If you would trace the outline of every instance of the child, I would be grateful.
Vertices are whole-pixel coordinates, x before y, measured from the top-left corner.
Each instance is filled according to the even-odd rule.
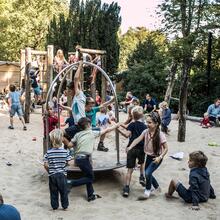
[[[16,112],[23,125],[23,130],[27,130],[26,126],[25,125],[25,121],[24,121],[22,108],[20,100],[21,96],[20,92],[16,91],[16,89],[15,85],[11,84],[9,87],[10,93],[9,92],[8,102],[9,106],[10,120],[10,126],[7,128],[12,129],[14,129],[13,124],[13,118]]]
[[[123,195],[124,197],[128,197],[130,191],[130,187],[131,177],[134,169],[136,165],[136,159],[138,159],[138,163],[140,164],[140,174],[139,181],[142,186],[145,186],[144,169],[145,154],[144,151],[144,141],[142,141],[136,145],[132,150],[128,151],[127,158],[127,168],[128,168],[126,176],[126,181],[125,185],[123,189]],[[133,141],[134,140],[141,135],[144,130],[148,128],[147,127],[141,120],[143,117],[143,109],[141,106],[137,106],[132,109],[132,116],[133,120],[128,126],[126,131],[119,129],[119,132],[124,136],[128,138],[129,136],[129,141],[128,146],[128,148]]]
[[[67,185],[66,172],[65,168],[66,166],[72,158],[68,153],[69,152],[62,147],[63,134],[62,130],[58,129],[54,129],[56,130],[51,131],[49,135],[50,135],[50,139],[53,147],[47,151],[47,152],[44,157],[44,166],[47,171],[48,171],[49,175],[49,181],[50,195],[51,205],[53,209],[54,210],[58,209],[59,205],[59,195],[60,193],[62,207],[65,211],[67,209],[69,204],[68,199]]]
[[[202,120],[200,126],[201,124],[202,128],[207,128],[211,127],[210,120],[209,119],[209,115],[206,111],[206,113],[204,113],[204,118]]]
[[[101,107],[100,109],[100,113],[102,113],[98,116],[97,120],[98,126],[102,128],[100,129],[104,129],[107,128],[109,122],[110,125],[111,123],[107,114],[107,110],[106,107]]]
[[[92,185],[94,178],[93,169],[91,163],[91,157],[93,150],[95,142],[95,137],[97,137],[113,130],[118,127],[118,124],[116,124],[101,131],[93,131],[91,128],[91,122],[89,118],[83,117],[78,122],[78,126],[81,131],[75,134],[74,138],[69,142],[68,146],[69,148],[74,147],[75,149],[75,163],[80,169],[84,174],[85,176],[79,179],[73,180],[69,180],[68,183],[72,186],[78,186],[86,184],[87,190],[88,202],[89,202],[96,199],[101,197],[97,195],[94,192],[93,185]]]
[[[144,151],[147,156],[146,158],[145,165],[145,169],[146,187],[143,196],[139,197],[140,201],[142,199],[147,199],[149,198],[152,191],[155,190],[160,191],[159,185],[157,181],[153,175],[152,175],[155,170],[161,165],[162,161],[168,150],[165,134],[161,132],[159,127],[161,123],[160,117],[158,113],[156,112],[152,112],[151,114],[147,116],[146,122],[147,122],[148,129],[144,130],[140,136],[135,139],[127,149],[128,154],[130,152],[129,151],[139,143],[144,140]]]
[[[69,116],[70,117],[66,118],[64,125],[63,123],[62,126],[66,126],[68,123],[68,127],[74,126],[75,125],[73,115],[72,117],[72,112],[70,111],[68,111]]]
[[[171,111],[169,107],[168,108],[168,103],[164,101],[161,104],[162,111],[161,114],[161,129],[164,133],[168,134],[168,125],[170,124],[171,120]]]
[[[54,112],[53,111],[53,110],[50,106],[48,109],[48,114],[47,112],[48,116],[47,117],[45,116],[43,117],[44,129],[44,140],[46,140],[46,135],[47,135],[56,128],[58,123],[58,119]],[[50,138],[49,141],[49,148],[51,148]],[[47,132],[47,128],[48,126],[48,130]],[[47,122],[46,120],[47,118]]]
[[[188,203],[192,203],[192,210],[199,210],[199,203],[202,202],[207,202],[209,198],[215,199],[216,197],[214,193],[214,191],[210,183],[210,179],[208,169],[207,171],[206,164],[208,159],[206,155],[201,151],[195,151],[189,154],[189,158],[188,165],[190,169],[189,179],[189,183],[190,187],[187,189],[179,182],[175,180],[171,180],[168,190],[168,191],[169,192],[164,195],[168,198],[172,198],[174,191],[177,191],[179,195],[184,201]]]

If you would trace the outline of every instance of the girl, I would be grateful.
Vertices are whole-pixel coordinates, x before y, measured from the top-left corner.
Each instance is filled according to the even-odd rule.
[[[65,67],[65,65],[69,64],[68,63],[65,58],[62,50],[60,48],[57,52],[56,56],[54,58],[54,63],[57,74],[58,73]]]
[[[149,198],[151,191],[156,190],[160,190],[158,182],[152,174],[158,168],[162,162],[162,161],[168,150],[168,148],[165,135],[161,132],[159,127],[161,122],[160,118],[157,112],[153,112],[148,116],[147,117],[146,121],[147,123],[148,129],[144,130],[142,134],[132,142],[132,144],[127,148],[127,152],[130,150],[140,142],[144,139],[144,151],[147,156],[146,159],[145,165],[145,169],[146,187],[144,192],[144,196],[143,196],[138,199],[145,199]]]

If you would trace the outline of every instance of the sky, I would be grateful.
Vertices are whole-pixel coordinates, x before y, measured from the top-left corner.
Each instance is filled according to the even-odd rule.
[[[161,1],[162,0],[114,0],[115,3],[116,1],[121,8],[121,10],[120,14],[122,18],[122,23],[121,25],[122,33],[125,33],[128,29],[130,27],[139,27],[141,26],[146,27],[151,30],[155,30],[160,24],[160,21],[157,16],[155,11],[156,7]],[[102,0],[103,4],[104,2],[109,4],[114,1],[112,0]]]

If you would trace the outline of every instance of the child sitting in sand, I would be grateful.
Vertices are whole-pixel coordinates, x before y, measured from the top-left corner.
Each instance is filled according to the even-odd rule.
[[[75,164],[78,166],[85,176],[81,178],[73,180],[68,180],[68,184],[72,186],[78,186],[86,184],[88,201],[89,202],[96,199],[101,197],[95,193],[92,184],[94,180],[94,176],[93,169],[91,162],[91,155],[92,155],[95,142],[95,138],[100,136],[117,128],[120,125],[116,124],[101,131],[96,131],[91,129],[91,122],[89,118],[83,117],[78,121],[78,126],[81,131],[75,134],[74,138],[69,142],[68,147],[70,148],[74,147],[75,148],[74,153],[75,151]]]
[[[209,115],[206,111],[206,113],[204,113],[204,118],[202,120],[200,126],[201,124],[202,128],[207,128],[211,127],[210,120],[209,119]]]
[[[60,193],[62,209],[66,210],[67,209],[69,204],[68,197],[67,185],[66,172],[65,168],[66,166],[72,158],[68,153],[69,152],[62,147],[63,134],[62,130],[58,129],[54,129],[56,130],[51,131],[49,135],[50,135],[50,139],[53,147],[47,151],[47,152],[44,157],[44,166],[47,171],[48,171],[49,175],[49,183],[50,195],[51,205],[53,209],[54,210],[58,209],[59,205],[59,195]]]
[[[189,184],[190,186],[187,190],[180,182],[175,180],[171,180],[168,190],[168,192],[164,195],[168,198],[173,198],[172,196],[175,190],[176,191],[177,191],[179,195],[184,201],[188,203],[192,203],[192,209],[195,210],[199,210],[199,203],[202,202],[207,202],[209,198],[213,198],[212,199],[216,198],[214,191],[210,183],[210,178],[209,173],[206,167],[206,164],[208,159],[206,155],[201,151],[196,151],[189,154],[189,158],[188,165],[190,169],[189,180]]]
[[[144,168],[145,155],[144,150],[144,141],[142,141],[136,145],[132,150],[128,151],[127,156],[127,168],[128,168],[126,176],[125,185],[123,189],[123,194],[124,198],[129,196],[130,189],[130,185],[132,174],[136,165],[136,159],[138,159],[138,163],[140,164],[140,174],[139,181],[141,185],[145,187]],[[145,129],[147,129],[147,127],[141,120],[143,117],[143,109],[141,106],[137,106],[132,109],[131,115],[132,114],[133,121],[128,125],[127,130],[125,130],[121,129],[121,127],[118,129],[120,133],[124,136],[128,138],[129,136],[129,140],[128,147],[133,141],[133,140],[140,136]]]

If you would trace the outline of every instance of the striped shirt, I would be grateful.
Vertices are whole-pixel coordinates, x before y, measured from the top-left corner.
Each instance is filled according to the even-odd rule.
[[[67,150],[66,150],[62,147],[58,148],[52,148],[48,150],[44,157],[44,162],[47,162],[49,167],[49,176],[54,174],[62,172],[62,173],[66,174],[66,169],[65,169],[67,161],[70,161],[72,158],[69,154]]]

